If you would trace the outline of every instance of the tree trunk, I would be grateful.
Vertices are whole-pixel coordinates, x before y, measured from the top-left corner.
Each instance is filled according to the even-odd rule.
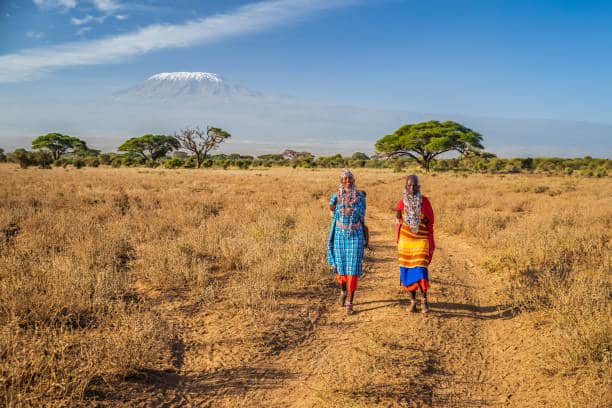
[[[427,174],[430,170],[430,163],[432,159],[432,157],[428,155],[426,156],[424,156],[423,162],[424,160],[423,166]]]

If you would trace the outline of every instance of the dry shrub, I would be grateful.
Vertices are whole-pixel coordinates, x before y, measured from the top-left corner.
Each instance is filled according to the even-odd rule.
[[[537,363],[548,375],[559,376],[559,386],[563,387],[565,376],[577,376],[582,384],[591,384],[567,393],[569,400],[587,402],[593,406],[604,406],[609,404],[610,369],[609,364],[612,356],[611,289],[610,273],[612,266],[610,242],[610,227],[612,223],[612,185],[608,179],[600,180],[565,181],[561,178],[549,178],[546,185],[541,184],[541,177],[518,177],[492,183],[486,192],[476,178],[464,182],[462,193],[445,188],[445,192],[434,204],[438,203],[438,228],[469,238],[489,252],[485,266],[488,271],[504,278],[511,302],[528,313],[533,313],[534,325],[547,334],[541,338],[545,358]],[[457,196],[471,196],[475,194],[487,195],[491,203],[475,212],[460,211],[456,205]]]
[[[22,328],[17,325],[4,325],[1,330],[0,343],[0,353],[3,357],[0,361],[0,401],[6,406],[41,406],[53,401],[53,405],[72,405],[70,401],[80,400],[84,397],[92,381],[99,379],[110,381],[147,368],[156,369],[164,366],[163,360],[169,356],[172,330],[155,316],[148,314],[118,311],[101,326],[95,329],[86,331],[67,328],[55,328],[42,325],[32,329]]]
[[[529,365],[517,368],[530,376],[545,373],[553,378],[557,394],[566,395],[567,406],[610,406],[610,362],[612,357],[611,290],[610,272],[612,268],[610,237],[612,222],[612,184],[609,178],[593,179],[515,175],[507,177],[484,175],[474,175],[467,178],[444,175],[435,177],[421,175],[422,192],[431,198],[436,216],[436,230],[440,233],[455,235],[466,241],[474,250],[473,259],[483,259],[485,271],[505,282],[506,287],[501,291],[500,304],[511,303],[524,312],[523,317],[532,322],[535,331],[516,334],[520,336],[539,336],[542,358]],[[375,179],[368,188],[368,200],[380,208],[388,208],[389,221],[393,216],[393,208],[401,197],[404,177],[389,174],[385,176],[367,174],[368,179]],[[567,378],[575,378],[578,386],[568,387]]]
[[[164,296],[175,296],[201,306],[226,321],[245,345],[241,352],[241,365],[259,350],[269,354],[297,344],[311,331],[319,313],[311,296],[324,296],[331,279],[325,261],[325,245],[329,224],[327,200],[338,184],[338,170],[271,169],[264,177],[255,171],[102,169],[13,171],[11,164],[0,166],[0,337],[1,400],[7,405],[75,405],[99,379],[110,383],[140,370],[163,370],[169,366],[173,336],[172,323],[152,313],[157,304],[146,297],[153,290],[163,304]],[[488,272],[504,278],[509,299],[536,319],[546,315],[534,335],[546,333],[546,356],[540,363],[553,376],[575,375],[583,386],[568,390],[568,401],[585,401],[588,394],[594,404],[605,405],[610,375],[610,267],[611,185],[608,178],[582,180],[537,176],[422,176],[423,192],[432,199],[438,232],[462,237],[486,260]],[[358,187],[367,189],[369,214],[388,224],[392,235],[395,203],[401,198],[404,176],[381,170],[356,170]],[[382,354],[364,354],[364,358],[390,364]],[[136,292],[136,304],[128,299]]]

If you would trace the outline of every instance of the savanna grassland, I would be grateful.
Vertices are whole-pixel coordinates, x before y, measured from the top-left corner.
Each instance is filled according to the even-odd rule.
[[[407,314],[406,295],[399,291],[394,239],[394,206],[401,196],[404,175],[387,170],[355,169],[358,187],[367,191],[371,249],[366,251],[365,270],[355,300],[356,315],[347,316],[336,303],[337,291],[326,263],[326,243],[330,219],[327,202],[338,183],[338,170],[281,169],[257,170],[172,170],[132,168],[22,169],[8,163],[0,167],[0,406],[301,406],[405,407],[422,406],[603,407],[611,405],[611,283],[612,179],[531,175],[422,175],[423,193],[430,197],[436,214],[436,251],[431,267],[431,314]]]

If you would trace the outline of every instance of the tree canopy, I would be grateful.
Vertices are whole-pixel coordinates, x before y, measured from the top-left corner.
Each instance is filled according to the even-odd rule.
[[[33,149],[46,149],[50,151],[53,159],[55,161],[70,150],[75,151],[75,150],[84,151],[88,150],[86,142],[76,137],[60,134],[62,133],[47,133],[49,134],[39,136],[33,140],[32,145]]]
[[[142,136],[130,138],[121,145],[118,150],[135,154],[141,157],[146,161],[150,162],[154,162],[158,159],[165,156],[171,151],[180,147],[180,143],[174,136],[147,134]]]
[[[482,135],[458,123],[451,121],[440,122],[436,121],[429,121],[420,123],[404,125],[391,134],[385,136],[378,140],[375,145],[378,152],[383,153],[388,157],[409,156],[419,163],[428,172],[431,160],[442,153],[456,151],[463,154],[471,150],[483,149],[482,143]]]
[[[184,129],[174,136],[179,143],[181,147],[191,152],[195,155],[197,168],[200,168],[204,160],[208,155],[209,152],[214,149],[225,140],[231,137],[231,134],[221,128],[211,127],[209,126],[205,132],[198,127]]]

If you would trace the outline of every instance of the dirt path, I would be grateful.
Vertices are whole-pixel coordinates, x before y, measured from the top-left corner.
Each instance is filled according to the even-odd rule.
[[[432,269],[431,314],[407,314],[406,294],[398,290],[398,277],[395,247],[391,241],[393,236],[393,217],[389,214],[375,212],[369,215],[373,249],[366,258],[366,272],[356,296],[356,315],[346,316],[341,307],[331,306],[313,337],[301,347],[289,351],[270,362],[270,366],[289,370],[292,374],[280,387],[268,390],[255,389],[246,398],[268,406],[418,406],[453,407],[498,406],[504,404],[495,388],[496,378],[492,378],[492,355],[489,351],[487,323],[507,316],[502,306],[495,303],[495,288],[487,281],[480,281],[483,275],[474,261],[469,245],[443,234],[438,237],[438,249]]]
[[[177,372],[159,380],[165,387],[151,387],[149,396],[129,402],[135,406],[223,406],[312,407],[316,406],[461,407],[502,406],[508,403],[496,388],[501,374],[495,372],[494,354],[489,343],[492,322],[507,318],[509,314],[496,301],[495,283],[485,279],[473,249],[466,243],[440,232],[437,237],[437,250],[431,268],[430,314],[407,314],[407,295],[399,290],[395,247],[393,243],[393,215],[373,209],[368,216],[373,249],[366,254],[365,269],[355,300],[355,314],[348,317],[338,303],[336,290],[324,296],[303,297],[303,305],[314,302],[317,316],[299,316],[312,322],[312,333],[292,345],[264,358],[244,360],[245,349],[228,322],[218,316],[195,313],[181,302],[164,306],[166,318],[173,321],[177,332],[175,364]],[[211,342],[212,338],[224,338],[223,343]],[[295,308],[298,314],[301,309],[298,303]]]

